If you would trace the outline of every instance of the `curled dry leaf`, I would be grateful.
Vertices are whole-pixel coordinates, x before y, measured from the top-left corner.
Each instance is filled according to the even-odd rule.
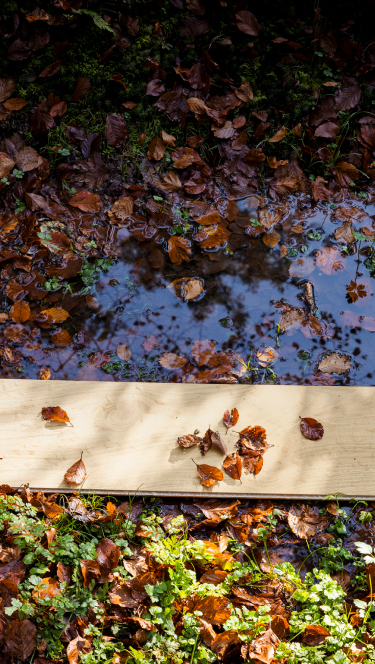
[[[195,445],[199,445],[203,442],[202,438],[193,434],[189,434],[189,435],[182,436],[177,439],[178,444],[182,447],[187,448],[191,447]]]
[[[324,434],[324,429],[322,425],[316,419],[312,418],[301,418],[300,424],[301,432],[307,439],[312,440],[318,440],[322,438]]]
[[[267,443],[266,436],[266,430],[262,427],[257,425],[253,427],[247,427],[240,432],[240,437],[236,444],[238,450],[238,454],[242,457],[245,473],[256,475],[260,472],[263,466],[263,454],[272,446]]]
[[[65,481],[69,484],[78,485],[82,483],[85,479],[87,475],[86,469],[85,465],[82,460],[82,456],[83,452],[81,454],[81,458],[69,468],[66,472],[64,476]]]
[[[214,485],[219,481],[223,480],[223,474],[221,470],[213,466],[205,464],[199,464],[201,465],[196,464],[197,470],[202,486],[210,487]]]
[[[176,369],[180,369],[188,363],[188,360],[174,353],[166,353],[161,356],[159,360],[159,364],[163,367],[170,370]]]
[[[232,479],[237,480],[241,480],[242,470],[242,462],[241,458],[238,453],[234,452],[234,453],[227,455],[223,462],[223,466],[224,470]]]
[[[128,361],[131,357],[131,351],[128,345],[124,344],[120,344],[117,349],[116,351],[119,358],[124,361]]]
[[[223,418],[223,422],[227,429],[231,428],[237,424],[239,418],[239,414],[237,409],[235,408],[230,411],[229,410],[225,411]]]
[[[225,445],[221,438],[219,432],[214,432],[209,428],[206,432],[204,436],[203,440],[200,444],[201,455],[205,455],[208,450],[213,446],[219,451],[224,454],[227,454],[227,450]]]
[[[347,355],[342,355],[335,352],[323,358],[319,365],[319,370],[323,373],[330,374],[334,373],[339,374],[343,374],[351,368],[351,358]]]
[[[42,408],[42,416],[44,420],[51,421],[55,421],[68,423],[70,420],[66,412],[61,407],[57,406],[55,407],[48,407]]]

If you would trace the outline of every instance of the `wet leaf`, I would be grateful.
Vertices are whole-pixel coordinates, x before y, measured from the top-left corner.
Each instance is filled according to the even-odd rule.
[[[40,584],[36,586],[32,593],[32,597],[37,601],[43,599],[51,599],[57,595],[61,594],[60,584],[57,580],[51,577],[46,577],[42,579]]]
[[[277,245],[280,240],[280,235],[275,230],[271,230],[271,231],[263,235],[263,240],[264,244],[265,244],[271,248],[273,248]]]
[[[179,265],[183,263],[183,261],[189,261],[192,255],[191,244],[188,239],[177,236],[171,236],[168,241],[168,251],[171,262]]]
[[[74,102],[81,101],[84,96],[90,91],[90,81],[88,77],[84,77],[77,78],[74,91],[70,99]]]
[[[212,625],[221,625],[231,617],[231,610],[228,599],[224,597],[218,597],[210,596],[203,598],[201,598],[196,595],[193,595],[186,598],[185,602],[188,612],[194,614],[195,611],[199,611],[203,614],[199,617]]]
[[[242,461],[240,456],[235,451],[234,453],[227,455],[223,462],[223,466],[224,470],[232,479],[237,480],[241,479],[242,471]]]
[[[318,250],[316,257],[316,265],[325,275],[330,275],[338,270],[344,269],[346,260],[338,249],[333,247],[325,247]]]
[[[238,635],[236,630],[232,629],[223,632],[216,636],[215,640],[212,642],[211,647],[212,652],[216,654],[220,661],[224,657],[228,650],[236,643],[240,643],[240,638]]]
[[[147,155],[149,159],[153,159],[159,162],[163,157],[166,151],[166,147],[162,139],[157,136],[151,142],[148,150]]]
[[[227,227],[222,224],[216,224],[212,225],[203,227],[194,237],[194,241],[199,242],[201,248],[213,249],[222,245],[227,242],[231,234]]]
[[[70,200],[68,204],[79,209],[84,212],[95,212],[100,211],[102,207],[102,203],[99,195],[92,193],[88,191],[81,191],[77,192]]]
[[[247,82],[244,81],[240,86],[240,87],[235,90],[235,94],[240,100],[245,102],[246,103],[252,102],[253,100],[253,91],[251,85]]]
[[[334,352],[323,358],[319,364],[319,370],[324,373],[331,374],[331,373],[342,374],[349,370],[351,367],[351,358],[347,355],[342,355],[338,353]]]
[[[134,205],[133,199],[129,196],[125,196],[117,200],[113,205],[111,210],[107,212],[109,218],[111,223],[122,222],[124,221],[133,213]]]
[[[71,336],[68,331],[64,329],[61,329],[51,336],[51,340],[54,345],[58,347],[66,347],[72,344],[72,340]]]
[[[166,353],[161,356],[159,360],[159,364],[163,367],[170,370],[176,369],[180,369],[188,363],[187,359],[179,356],[174,353]]]
[[[131,357],[131,352],[129,346],[125,344],[120,344],[117,348],[116,352],[119,358],[124,361],[128,361]]]
[[[38,75],[39,78],[51,77],[52,76],[58,72],[62,65],[62,60],[58,60],[45,67]]]
[[[189,435],[182,436],[177,439],[178,444],[182,447],[187,448],[191,447],[195,445],[199,445],[201,444],[203,439],[193,434],[187,434]]]
[[[79,664],[81,661],[81,655],[84,655],[90,653],[92,649],[92,644],[88,639],[77,636],[76,638],[69,642],[66,652],[68,658],[69,664]]]
[[[50,327],[54,324],[64,322],[69,317],[69,313],[63,309],[54,307],[54,308],[42,310],[38,315],[37,320],[42,326],[46,326]]]
[[[97,562],[105,569],[109,571],[117,567],[119,562],[121,551],[119,546],[114,542],[110,539],[106,537],[99,542],[96,548],[97,558]]]
[[[55,407],[46,407],[42,408],[42,416],[44,420],[50,421],[67,422],[71,422],[66,412],[58,406]]]
[[[239,414],[237,409],[235,408],[230,411],[229,410],[225,411],[223,418],[223,422],[227,429],[231,428],[237,424],[239,418]]]
[[[312,440],[319,440],[323,437],[324,433],[324,429],[322,425],[316,419],[312,418],[301,418],[300,424],[301,432],[307,439]]]
[[[20,110],[26,106],[28,102],[25,99],[21,98],[11,98],[4,102],[4,108],[5,108],[10,111],[16,111]]]
[[[266,367],[273,363],[279,358],[279,353],[272,347],[268,347],[263,349],[258,350],[257,353],[258,362],[262,367]]]
[[[223,480],[223,474],[221,470],[213,466],[205,464],[199,464],[201,465],[196,464],[197,470],[202,486],[210,487],[214,485],[219,481]]]
[[[281,141],[284,137],[285,138],[287,132],[287,128],[284,126],[285,127],[281,127],[269,140],[269,142],[274,143]]]
[[[4,102],[6,100],[11,96],[14,91],[16,87],[16,85],[13,77],[10,76],[6,78],[0,78],[0,102]]]
[[[314,271],[315,267],[314,263],[314,259],[310,257],[298,259],[292,262],[289,268],[289,273],[291,277],[295,278],[299,278],[308,276]]]
[[[4,632],[4,640],[11,656],[18,658],[24,663],[32,653],[37,643],[37,630],[34,624],[28,619],[19,620],[11,620],[6,626]]]
[[[81,458],[76,462],[68,469],[64,475],[64,478],[67,484],[80,485],[86,478],[87,474],[85,465],[82,460],[82,452],[81,454]]]
[[[150,335],[142,344],[142,346],[145,350],[146,352],[150,352],[154,349],[158,342],[157,338],[153,335]]]
[[[23,323],[30,318],[30,307],[27,302],[23,301],[18,301],[10,308],[9,313],[10,316],[15,323]]]
[[[0,178],[2,178],[7,177],[7,176],[13,169],[15,165],[15,161],[9,158],[7,154],[3,152],[0,152]]]
[[[164,176],[164,180],[157,183],[158,187],[162,189],[168,193],[171,193],[179,190],[182,186],[180,179],[177,174],[171,171]]]
[[[215,343],[207,339],[206,340],[200,341],[198,340],[193,343],[191,353],[193,357],[199,366],[201,366],[208,363],[209,360],[215,352]]]

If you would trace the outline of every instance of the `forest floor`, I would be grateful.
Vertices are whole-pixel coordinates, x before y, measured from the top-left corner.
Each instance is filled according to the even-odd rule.
[[[373,385],[375,315],[373,277],[375,270],[375,40],[370,2],[267,2],[257,6],[221,0],[145,0],[94,2],[87,0],[4,0],[1,7],[0,112],[0,378],[49,379]],[[374,564],[374,506],[361,501],[339,505],[336,495],[320,503],[220,500],[104,499],[95,495],[34,495],[25,487],[20,494],[5,485],[0,490],[0,664],[102,664],[239,662],[338,664],[375,661],[373,608]]]

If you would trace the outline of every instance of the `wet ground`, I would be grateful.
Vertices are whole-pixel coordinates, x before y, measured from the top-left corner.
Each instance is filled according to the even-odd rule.
[[[2,338],[5,345],[12,350],[13,360],[3,356],[2,376],[37,378],[41,369],[50,369],[52,379],[215,382],[212,366],[217,367],[220,382],[278,382],[284,384],[333,384],[374,385],[374,359],[375,305],[372,272],[372,240],[375,208],[371,193],[335,203],[314,202],[305,194],[286,197],[278,203],[254,196],[236,202],[235,219],[227,223],[231,233],[229,241],[216,248],[197,251],[191,261],[176,265],[167,261],[161,269],[153,268],[144,256],[147,242],[141,242],[125,227],[118,231],[119,254],[108,271],[101,271],[94,287],[81,290],[81,299],[85,298],[88,306],[73,309],[62,327],[71,334],[72,344],[61,348],[50,341],[56,328],[41,328],[36,339]],[[215,363],[198,364],[192,353],[192,344],[198,340],[215,342],[209,349],[226,353]],[[171,282],[182,278],[199,278],[203,289],[194,300],[186,300]],[[260,228],[261,209],[281,211],[281,220],[267,232]],[[319,362],[334,351],[345,357],[344,367],[323,369]],[[184,366],[171,369],[161,366],[159,360],[167,352],[186,359]],[[198,222],[190,217],[187,238],[199,230]],[[60,289],[58,306],[64,307],[71,294],[63,297]],[[159,249],[164,250],[167,240],[161,235]],[[352,236],[353,231],[361,234],[361,240]],[[271,354],[264,356],[265,348],[272,348]],[[125,351],[117,353],[119,346],[126,346]]]

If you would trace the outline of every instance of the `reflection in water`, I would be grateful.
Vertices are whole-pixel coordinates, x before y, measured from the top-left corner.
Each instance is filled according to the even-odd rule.
[[[123,254],[96,285],[95,302],[81,315],[72,316],[64,325],[73,337],[74,344],[65,348],[53,348],[47,333],[42,328],[41,347],[34,350],[26,344],[21,348],[23,376],[36,378],[41,367],[50,366],[52,378],[87,380],[185,380],[208,367],[198,368],[191,354],[192,343],[197,340],[214,340],[217,351],[234,351],[247,363],[253,349],[251,363],[259,372],[237,373],[236,381],[272,380],[272,374],[257,364],[256,353],[260,348],[273,347],[279,355],[272,367],[278,382],[286,384],[308,384],[323,357],[335,351],[350,357],[351,369],[339,375],[331,374],[336,384],[373,385],[375,346],[372,335],[375,330],[374,282],[370,276],[374,205],[358,200],[332,205],[318,202],[313,208],[310,201],[302,197],[290,199],[289,210],[275,230],[280,237],[273,249],[265,242],[266,236],[256,237],[260,215],[244,201],[238,202],[240,211],[236,221],[230,225],[236,244],[234,251],[224,247],[218,251],[200,252],[191,262],[176,266],[167,261],[164,271],[155,270],[145,276],[137,266],[144,253],[143,244],[130,237],[123,245]],[[169,285],[176,279],[195,276],[204,280],[204,290],[197,299],[188,301],[178,296]],[[166,370],[157,362],[162,353],[175,353],[189,362],[179,370]],[[126,344],[132,353],[129,361],[121,360],[115,352],[119,344]],[[289,310],[295,318],[292,323],[278,327],[281,317]],[[142,344],[152,335],[156,338],[154,347],[147,351]],[[310,314],[316,322],[300,325]],[[359,239],[349,235],[354,231]]]

